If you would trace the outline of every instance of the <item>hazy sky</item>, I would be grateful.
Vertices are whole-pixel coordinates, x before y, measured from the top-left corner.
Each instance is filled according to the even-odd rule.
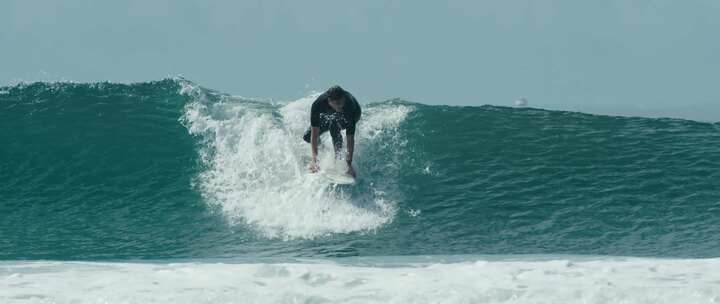
[[[4,0],[0,12],[0,85],[24,81],[51,80],[135,82],[181,75],[206,87],[233,94],[264,99],[292,100],[337,83],[354,93],[363,102],[378,101],[396,97],[431,104],[471,105],[492,104],[510,105],[518,97],[526,97],[531,106],[587,111],[652,112],[689,112],[710,117],[720,112],[720,0],[670,1],[666,0],[542,1],[531,0],[465,1],[279,1],[135,0],[113,1],[75,0],[60,1]]]

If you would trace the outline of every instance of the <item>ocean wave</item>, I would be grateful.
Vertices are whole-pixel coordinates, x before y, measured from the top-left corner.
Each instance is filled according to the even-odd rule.
[[[720,221],[713,215],[720,209],[720,125],[686,120],[607,116],[529,108],[432,106],[400,100],[362,103],[364,112],[359,125],[355,163],[359,176],[356,187],[331,187],[306,172],[308,145],[299,138],[308,126],[307,116],[314,94],[293,101],[271,102],[234,96],[210,90],[183,78],[133,84],[32,83],[0,88],[0,234],[0,259],[95,259],[236,256],[363,256],[367,255],[548,253],[702,257],[719,256]],[[322,138],[322,167],[333,162],[329,138]]]

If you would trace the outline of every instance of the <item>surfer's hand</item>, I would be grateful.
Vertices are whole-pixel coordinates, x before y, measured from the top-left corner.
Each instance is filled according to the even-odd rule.
[[[311,173],[317,173],[319,171],[319,167],[316,161],[311,161],[310,166],[309,164],[309,169]]]
[[[354,178],[356,177],[356,173],[352,165],[348,165],[348,167],[347,174],[353,177]]]

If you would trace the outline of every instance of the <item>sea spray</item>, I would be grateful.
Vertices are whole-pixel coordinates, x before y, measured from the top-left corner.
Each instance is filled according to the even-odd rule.
[[[187,105],[183,121],[191,134],[203,136],[203,147],[201,153],[208,169],[199,175],[200,190],[209,203],[219,205],[233,223],[243,222],[269,238],[309,238],[336,233],[373,230],[390,221],[394,215],[396,202],[389,201],[375,185],[380,181],[392,177],[376,174],[366,174],[359,177],[363,182],[351,191],[332,185],[307,171],[309,146],[300,139],[309,125],[308,118],[310,105],[316,96],[311,96],[283,104],[260,103],[225,95],[206,96],[213,92],[185,88],[185,92],[192,92],[194,101]],[[373,145],[373,141],[387,128],[397,134],[398,126],[410,111],[410,107],[384,109],[377,106],[366,111],[357,133],[357,159],[372,156],[372,151],[365,153],[364,147]],[[324,138],[320,156],[320,166],[327,166],[334,157],[328,138]],[[358,160],[359,171],[363,175],[364,163]],[[395,147],[389,153],[401,153],[401,149]],[[398,140],[389,140],[387,144],[397,144]]]

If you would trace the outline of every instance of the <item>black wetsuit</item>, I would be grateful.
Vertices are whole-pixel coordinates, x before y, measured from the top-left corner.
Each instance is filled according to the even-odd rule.
[[[341,149],[343,141],[340,131],[346,129],[347,134],[354,135],[356,125],[361,116],[361,109],[359,104],[355,98],[350,92],[344,91],[345,104],[342,112],[337,112],[329,105],[328,101],[327,92],[320,95],[314,102],[311,108],[311,126],[306,132],[302,138],[309,143],[311,142],[311,127],[317,127],[320,129],[320,135],[326,131],[330,131],[334,147],[337,152]]]

